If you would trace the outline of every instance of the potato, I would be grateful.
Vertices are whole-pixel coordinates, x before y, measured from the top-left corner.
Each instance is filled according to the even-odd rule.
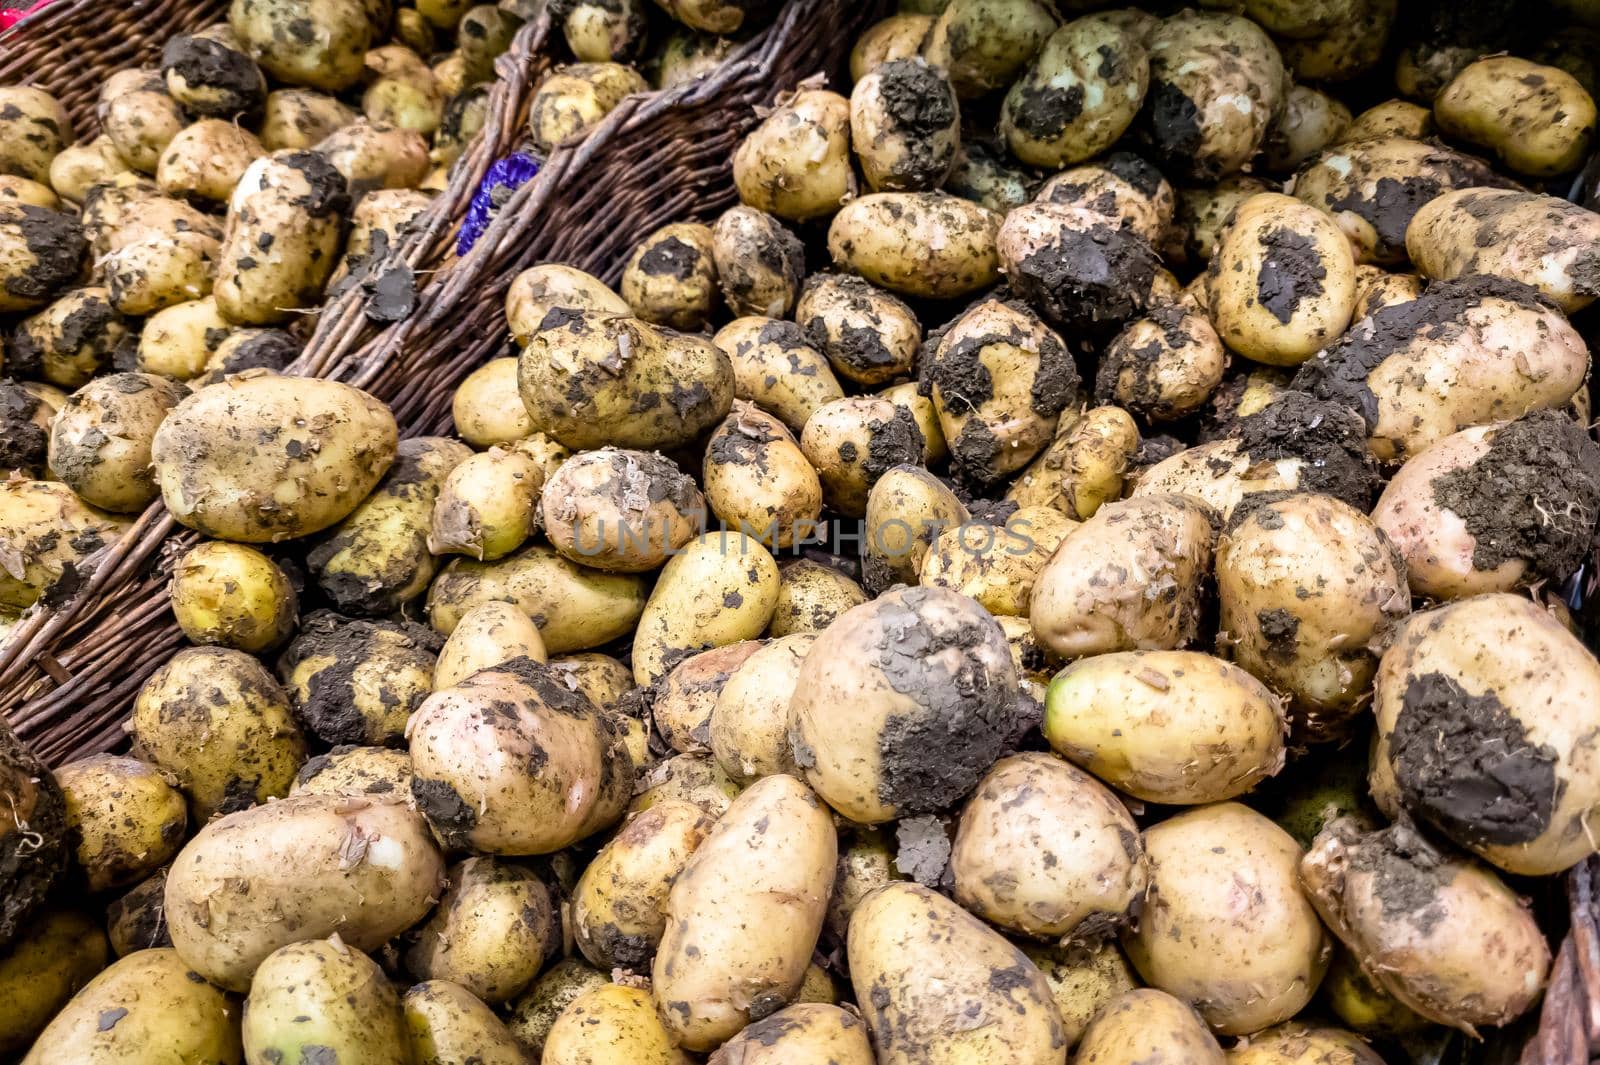
[[[160,156],[168,144],[189,122],[181,105],[167,93],[164,79],[159,71],[150,69],[118,71],[102,87],[96,112],[99,125],[114,146],[119,157],[133,170],[152,175],[156,172]]]
[[[1290,1022],[1252,1035],[1235,1046],[1226,1057],[1234,1065],[1286,1065],[1291,1062],[1313,1060],[1335,1065],[1382,1065],[1382,1059],[1360,1038],[1354,1033],[1331,1027],[1313,1027],[1297,1022]]]
[[[91,508],[60,482],[10,479],[0,483],[0,606],[21,611],[42,598],[55,603],[73,595],[92,569],[86,563],[98,550],[118,539],[129,526],[129,520]]]
[[[277,668],[296,715],[308,731],[327,744],[359,744],[396,747],[402,743],[409,716],[432,689],[434,660],[442,641],[427,627],[404,621],[353,620],[327,610],[315,610],[302,619],[300,632],[280,657]]]
[[[632,792],[634,768],[611,719],[580,694],[567,689],[548,668],[525,657],[471,675],[455,687],[435,693],[424,701],[407,728],[414,770],[413,795],[435,832],[452,848],[469,847],[480,854],[521,855],[552,853],[618,820]]]
[[[1063,1059],[1067,1039],[1045,978],[1022,952],[954,903],[919,884],[891,883],[865,897],[852,915],[848,934],[849,968],[855,985],[875,992],[861,997],[861,1013],[873,1036],[880,1065],[945,1065],[978,1060],[1008,1061],[1022,1065],[1053,1065]]]
[[[658,1017],[650,994],[637,988],[612,984],[601,984],[578,995],[554,1018],[542,1043],[543,1065],[597,1065],[611,1061],[636,1063],[640,1065],[689,1065],[691,1058],[675,1046],[669,1032]]]
[[[789,744],[789,706],[801,666],[815,637],[808,632],[771,640],[735,667],[717,695],[708,725],[710,747],[719,764],[737,783],[746,784],[763,777],[781,774],[800,775]]]
[[[160,154],[155,173],[158,185],[165,194],[176,197],[195,198],[224,203],[228,201],[237,182],[251,163],[266,152],[254,135],[228,121],[213,118],[200,120],[186,127],[171,139]]]
[[[1010,210],[1027,202],[1030,197],[1028,176],[1024,172],[1009,165],[1009,157],[981,142],[968,141],[959,147],[949,175],[943,187],[946,192],[972,201],[1003,215]]]
[[[349,192],[355,197],[374,189],[416,189],[430,169],[426,141],[414,130],[380,122],[361,119],[333,132],[315,146],[315,152],[323,157],[348,184]]]
[[[676,1044],[696,1052],[711,1049],[737,1033],[750,1019],[791,1000],[797,992],[821,930],[834,873],[836,838],[827,809],[808,788],[789,775],[766,776],[740,795],[716,823],[674,881],[666,903],[666,928],[651,972],[661,1021]]]
[[[729,356],[733,369],[736,399],[753,403],[782,421],[792,432],[801,432],[810,414],[823,405],[843,397],[843,391],[827,359],[797,323],[753,316],[738,318],[718,331],[712,342]]]
[[[1499,189],[1467,189],[1441,195],[1417,211],[1406,231],[1406,248],[1419,273],[1431,279],[1465,279],[1474,274],[1485,274],[1531,285],[1569,314],[1588,306],[1600,291],[1587,260],[1588,250],[1600,229],[1600,215],[1556,198],[1532,193]]]
[[[218,645],[256,653],[271,649],[286,640],[296,625],[298,608],[296,591],[284,571],[270,558],[247,546],[210,540],[191,549],[174,566],[168,589],[175,620],[191,643]]]
[[[1139,985],[1117,942],[1113,939],[1096,944],[1021,944],[1022,951],[1042,972],[1062,1018],[1066,1040],[1069,1046],[1077,1044],[1091,1024],[1107,1006]],[[1203,1031],[1196,1019],[1195,1027]]]
[[[1380,461],[1399,462],[1458,430],[1565,404],[1579,387],[1587,370],[1588,356],[1584,343],[1559,312],[1528,286],[1505,278],[1475,275],[1455,281],[1435,283],[1417,300],[1388,307],[1362,322],[1299,369],[1292,386],[1359,410],[1366,422],[1369,449]]]
[[[393,44],[369,50],[365,59],[367,85],[362,95],[362,110],[368,121],[376,125],[388,125],[430,136],[440,127],[446,102],[444,91],[422,57],[405,45]]]
[[[575,143],[587,137],[624,98],[647,88],[643,78],[632,67],[612,62],[573,64],[546,78],[534,93],[530,106],[529,126],[535,146],[546,153],[565,143]]]
[[[1136,931],[1124,932],[1123,943],[1132,963],[1146,982],[1192,1005],[1214,1030],[1227,1035],[1249,1034],[1293,1016],[1311,999],[1332,953],[1330,940],[1296,880],[1302,850],[1286,832],[1248,808],[1232,802],[1184,812],[1144,831],[1151,872],[1151,894]]]
[[[1049,7],[1034,0],[951,0],[942,9],[921,48],[929,64],[944,71],[961,99],[973,99],[1012,83],[1044,45],[1057,25]]]
[[[1211,182],[1239,171],[1259,150],[1273,117],[1282,104],[1286,80],[1278,48],[1260,27],[1245,18],[1220,12],[1185,11],[1160,21],[1148,42],[1150,64],[1146,136],[1161,165],[1177,175],[1198,182]]]
[[[1218,1044],[1191,1006],[1158,989],[1131,989],[1113,1000],[1088,1024],[1078,1048],[1077,1059],[1089,1065],[1223,1065],[1226,1059]]]
[[[1391,541],[1367,515],[1339,500],[1317,494],[1294,494],[1237,510],[1217,545],[1215,568],[1222,630],[1228,634],[1225,654],[1288,699],[1292,722],[1301,738],[1325,741],[1348,733],[1368,700],[1378,660],[1374,650],[1411,608],[1406,565]]]
[[[1314,81],[1343,82],[1351,81],[1372,70],[1384,57],[1391,28],[1396,20],[1398,0],[1358,0],[1354,16],[1335,25],[1322,35],[1306,39],[1279,41],[1284,64],[1296,78]]]
[[[490,564],[459,558],[448,564],[430,587],[427,605],[430,622],[438,633],[451,634],[465,612],[486,601],[501,600],[515,604],[534,621],[548,653],[557,654],[600,646],[632,631],[645,606],[646,590],[643,578],[629,574],[609,574],[575,565],[547,547],[535,545]]]
[[[784,564],[781,569],[777,603],[768,632],[775,638],[803,632],[820,632],[845,611],[867,600],[867,595],[857,582],[834,568],[802,558]]]
[[[646,43],[646,15],[649,7],[641,0],[577,0],[563,7],[560,23],[564,38],[576,58],[583,62],[625,61],[636,56]]]
[[[1283,112],[1276,117],[1267,132],[1262,147],[1266,167],[1276,172],[1292,172],[1327,146],[1343,139],[1353,120],[1351,113],[1344,103],[1327,93],[1308,86],[1291,85],[1285,94]]]
[[[75,842],[76,859],[90,891],[97,892],[131,885],[147,876],[174,856],[184,839],[188,820],[184,799],[152,766],[125,756],[97,755],[71,762],[56,770],[56,780],[66,801],[67,824]]]
[[[590,990],[611,986],[607,978],[578,958],[569,958],[558,962],[545,972],[514,1006],[507,1023],[512,1035],[533,1061],[541,1058],[546,1038],[555,1022],[567,1006]],[[650,1010],[648,1000],[643,1005],[642,1015],[649,1016]]]
[[[1146,317],[1131,322],[1103,353],[1096,381],[1095,401],[1122,407],[1153,421],[1172,421],[1201,409],[1222,382],[1228,354],[1206,314],[1176,304],[1156,308]]]
[[[661,680],[686,654],[759,636],[766,628],[775,608],[779,577],[776,563],[766,548],[749,536],[720,532],[703,534],[688,542],[664,567],[635,629],[632,654],[635,681],[642,686]]]
[[[52,210],[61,210],[61,200],[48,185],[12,175],[0,174],[0,200],[22,203]]]
[[[466,457],[444,479],[431,513],[425,548],[435,554],[460,553],[482,561],[498,559],[521,547],[537,526],[539,495],[544,483],[544,471],[537,459],[514,444],[508,448],[494,447],[487,452]]]
[[[1340,143],[1350,143],[1360,140],[1393,137],[1421,140],[1434,132],[1433,114],[1430,109],[1404,100],[1392,99],[1375,105],[1358,114],[1340,137]]]
[[[705,501],[693,480],[660,453],[606,448],[580,453],[565,461],[545,484],[540,502],[543,529],[553,548],[575,563],[609,572],[637,573],[658,569],[704,527]]]
[[[831,215],[857,192],[850,151],[850,103],[843,95],[819,89],[804,88],[776,108],[740,143],[733,157],[733,179],[742,203],[791,222],[800,222]]]
[[[468,83],[493,81],[495,77],[494,60],[509,49],[512,40],[524,20],[509,7],[502,7],[491,4],[481,4],[472,7],[464,14],[457,26],[457,48],[465,65]]]
[[[67,395],[47,384],[3,378],[0,382],[0,472],[15,473],[31,480],[42,477],[47,467],[49,435],[52,420],[57,410],[66,405]]]
[[[433,980],[414,985],[403,995],[402,1002],[413,1060],[418,1065],[526,1065],[526,1057],[506,1026],[485,1004],[460,985],[444,980]]]
[[[172,946],[165,919],[164,896],[167,868],[162,868],[110,904],[106,910],[106,930],[112,949],[119,958],[140,950]]]
[[[866,1030],[855,1013],[829,1003],[809,1002],[803,1000],[747,1026],[709,1058],[710,1065],[782,1065],[786,1063],[829,1063],[833,1065],[872,1065],[875,1060]]]
[[[923,459],[925,465],[935,465],[949,456],[948,445],[943,436],[937,409],[930,397],[922,395],[917,381],[905,381],[881,390],[878,395],[910,413],[924,440]]]
[[[446,99],[439,120],[438,128],[434,131],[430,159],[437,166],[420,188],[432,188],[432,181],[438,167],[449,167],[459,160],[488,119],[488,88],[480,85],[463,89]],[[441,94],[445,92],[445,85],[435,75],[435,81]]]
[[[168,39],[161,52],[161,71],[168,94],[191,114],[220,119],[231,119],[238,116],[253,118],[260,114],[268,94],[268,86],[261,69],[245,51],[242,43],[227,25],[217,25],[191,35],[177,35]]]
[[[1180,188],[1177,193],[1176,216],[1177,227],[1183,234],[1183,257],[1193,265],[1204,266],[1210,259],[1234,208],[1245,200],[1261,192],[1271,191],[1275,186],[1259,178],[1243,174],[1235,174],[1221,178],[1215,183],[1196,188]]]
[[[1507,54],[1478,60],[1459,71],[1434,101],[1434,114],[1442,133],[1493,150],[1498,158],[1513,172],[1544,178],[1569,172],[1582,164],[1592,138],[1596,115],[1595,102],[1581,84],[1565,71]]]
[[[1238,205],[1208,268],[1209,313],[1219,336],[1231,350],[1247,358],[1272,365],[1294,365],[1306,360],[1344,333],[1356,300],[1355,263],[1347,240],[1325,214],[1282,193],[1261,193]]]
[[[647,965],[667,926],[665,906],[670,888],[713,824],[714,818],[689,801],[668,798],[631,817],[586,867],[573,893],[571,915],[574,937],[581,954],[603,970],[619,967],[641,970]]]
[[[56,155],[50,164],[48,184],[60,199],[82,204],[91,188],[113,180],[120,175],[132,176],[133,172],[121,157],[111,139],[103,133],[91,140],[69,146]]]
[[[249,164],[230,198],[228,223],[217,263],[214,296],[223,315],[237,324],[273,324],[287,320],[295,309],[315,306],[321,299],[324,285],[335,266],[341,232],[341,216],[348,205],[346,178],[325,156],[308,150],[278,151]]]
[[[1069,331],[1115,330],[1120,324],[1145,312],[1152,304],[1152,292],[1160,262],[1150,242],[1133,230],[1124,229],[1116,217],[1080,206],[1035,202],[1010,210],[995,239],[1001,268],[1013,290],[1053,325]]]
[[[282,372],[299,357],[302,346],[287,329],[269,328],[238,328],[231,331],[221,341],[207,359],[204,373],[194,380],[194,388],[220,383],[233,375],[251,369],[263,369],[276,373]]]
[[[944,529],[965,526],[971,515],[952,490],[930,472],[916,465],[893,466],[875,483],[868,497],[864,522],[865,539],[862,552],[862,579],[868,591],[879,592],[894,584],[912,584],[918,580],[925,556]]]
[[[1141,33],[1107,15],[1091,15],[1071,21],[1051,34],[1027,70],[1011,85],[1002,108],[999,129],[1016,158],[1030,165],[1056,169],[1098,156],[1120,139],[1136,118],[1148,87],[1149,59]]]
[[[206,825],[182,850],[168,873],[165,899],[169,932],[180,955],[209,980],[228,990],[243,991],[267,975],[256,970],[279,947],[335,933],[356,950],[371,950],[423,918],[443,884],[444,862],[420,815],[398,800],[380,801],[332,795],[303,795],[234,813]]]
[[[0,961],[0,991],[4,992],[5,1006],[0,1011],[0,1051],[9,1055],[21,1053],[84,985],[105,968],[108,952],[106,937],[97,924],[84,915],[70,910],[52,910],[35,917],[22,937],[15,941]]]
[[[922,337],[920,324],[911,310],[896,297],[848,274],[819,273],[807,279],[795,310],[795,320],[804,330],[812,346],[823,352],[838,373],[858,385],[880,385],[911,371]]]
[[[1060,413],[1074,398],[1080,382],[1071,354],[1062,339],[1024,305],[991,298],[976,304],[933,337],[920,369],[921,379],[938,412],[941,434],[948,443],[955,472],[966,480],[990,484],[1018,470],[1033,460],[1054,438]]]
[[[408,1065],[412,1061],[407,1028],[395,989],[375,961],[336,938],[289,943],[263,960],[249,988],[242,1029],[244,1048],[249,1062],[305,1060],[321,1055],[333,1061],[350,1060],[376,1065]]]
[[[1130,152],[1116,151],[1104,157],[1101,162],[1076,166],[1059,172],[1040,185],[1034,198],[1039,202],[1077,208],[1117,220],[1123,228],[1132,230],[1158,247],[1168,242],[1177,204],[1176,192],[1160,172],[1143,158]]]
[[[512,443],[533,433],[532,423],[516,389],[517,359],[510,357],[492,359],[468,375],[455,392],[452,410],[456,431],[469,444],[481,448]]]
[[[405,956],[407,970],[419,980],[451,980],[491,1006],[506,1002],[525,991],[548,959],[560,950],[560,924],[551,890],[536,873],[525,867],[491,857],[473,857],[452,866],[447,873],[449,884],[431,918],[418,930]]]
[[[548,315],[557,308],[597,312],[613,316],[629,316],[633,313],[628,303],[597,278],[576,268],[554,263],[544,263],[524,270],[514,278],[505,296],[506,320],[514,338],[524,347],[541,328]],[[474,373],[483,373],[486,367]]]
[[[875,825],[904,815],[937,811],[969,791],[1003,748],[1015,725],[1017,679],[1003,631],[977,603],[943,588],[898,589],[846,612],[820,634],[801,669],[790,711],[793,752],[808,781],[832,807],[854,822]]]
[[[368,192],[359,199],[351,214],[352,226],[345,245],[344,255],[330,280],[330,291],[352,275],[363,279],[383,276],[383,269],[390,253],[397,251],[402,240],[422,224],[417,220],[428,208],[433,199],[421,189],[379,189]]]
[[[734,392],[732,367],[727,355],[703,337],[664,330],[637,320],[563,308],[547,317],[522,350],[518,365],[518,386],[534,428],[572,449],[590,449],[608,445],[633,448],[670,448],[692,442],[728,414]]]
[[[228,20],[239,41],[267,74],[288,85],[312,88],[331,93],[343,90],[355,83],[362,73],[364,56],[374,39],[376,29],[361,0],[284,0],[270,5],[253,0],[232,0]]]
[[[55,295],[80,277],[87,247],[82,226],[67,214],[25,204],[0,202],[0,313],[34,310],[47,304]]]
[[[1362,972],[1359,961],[1342,945],[1337,951],[1322,985],[1321,994],[1328,1008],[1341,1022],[1365,1036],[1380,1037],[1401,1037],[1429,1027],[1430,1022],[1390,995]]]
[[[672,667],[658,685],[651,703],[651,715],[656,730],[671,749],[686,754],[705,754],[711,752],[709,722],[716,701],[722,689],[739,665],[763,647],[759,640],[744,640],[691,654]]]
[[[258,135],[263,147],[270,152],[309,149],[322,142],[335,131],[356,121],[359,113],[335,98],[313,90],[292,88],[273,91],[266,96],[264,115]]]
[[[995,244],[1002,217],[978,204],[942,193],[880,192],[852,199],[835,214],[828,231],[828,248],[835,265],[901,295],[933,299],[948,299],[968,295],[991,285],[998,279],[999,265]]]
[[[143,373],[156,374],[188,382],[201,376],[217,348],[234,328],[221,314],[211,296],[182,302],[155,311],[146,319],[138,340],[135,369]]]
[[[935,20],[933,15],[901,12],[875,22],[858,37],[850,53],[850,76],[852,83],[858,82],[879,65],[892,61],[910,59],[919,56],[922,44]]]
[[[1298,199],[1329,214],[1352,245],[1357,262],[1396,266],[1407,261],[1406,229],[1420,208],[1443,193],[1476,187],[1504,187],[1508,184],[1484,161],[1449,148],[1402,136],[1371,135],[1325,148],[1295,175],[1288,190]]]
[[[732,39],[679,27],[667,34],[651,51],[647,64],[653,86],[663,90],[700,80],[715,71],[731,52],[735,43]]]
[[[823,489],[817,474],[782,421],[736,399],[733,413],[717,428],[707,444],[702,477],[711,511],[729,528],[753,537],[771,550],[790,546],[815,534],[823,504]]]
[[[1026,615],[1038,573],[1076,523],[1047,508],[1026,508],[1017,510],[1003,522],[970,521],[939,534],[923,557],[917,580],[922,586],[948,588],[975,599],[995,616]]]
[[[712,270],[730,312],[738,316],[763,316],[774,319],[788,315],[793,308],[805,270],[804,246],[774,215],[741,204],[722,213],[711,230]],[[696,270],[703,273],[701,263],[695,262]]]
[[[1121,802],[1091,777],[1051,755],[1034,753],[1003,758],[989,770],[964,808],[950,861],[956,900],[973,913],[1006,929],[1037,937],[1061,938],[1076,935],[1091,940],[1129,921],[1145,893],[1147,872],[1135,822]],[[1071,848],[1056,848],[1053,841],[1072,840]]]
[[[379,801],[395,798],[410,803],[411,764],[409,754],[392,748],[357,746],[337,746],[329,752],[308,759],[297,774],[289,795],[337,795],[361,798],[370,797]]]
[[[136,211],[114,232],[111,251],[102,260],[110,304],[121,314],[143,316],[176,304],[200,299],[212,293],[222,251],[222,232],[214,219],[175,200],[153,198],[137,207]]]
[[[70,115],[56,99],[43,89],[29,86],[0,86],[0,145],[0,174],[13,175],[41,183],[49,182],[53,160],[72,143],[73,131]]]
[[[1300,862],[1301,879],[1317,910],[1359,961],[1362,971],[1392,996],[1426,1018],[1476,1035],[1476,1025],[1504,1025],[1528,1010],[1538,998],[1550,968],[1550,950],[1524,901],[1483,864],[1442,851],[1406,822],[1365,834],[1346,818],[1326,828]]]
[[[889,468],[900,465],[914,465],[922,459],[923,439],[909,410],[877,397],[851,397],[827,403],[813,413],[800,437],[800,448],[822,481],[825,499],[832,509],[848,516],[864,515],[870,490]]]
[[[876,192],[930,191],[941,187],[950,170],[960,143],[959,112],[955,92],[945,75],[919,58],[905,58],[879,63],[857,80],[850,98],[851,142],[869,187]]]
[[[231,812],[286,793],[306,755],[306,746],[282,689],[256,660],[240,651],[221,648],[193,648],[180,651],[145,683],[135,701],[129,726],[136,755],[174,778],[189,800],[195,821],[202,824],[217,812]]]
[[[1091,409],[1079,416],[1064,412],[1053,441],[1007,490],[1006,499],[1026,508],[1047,507],[1058,510],[1072,520],[1086,520],[1094,515],[1103,503],[1122,496],[1124,473],[1140,442],[1137,424],[1124,409],[1109,406]]]
[[[112,964],[77,993],[47,1026],[23,1061],[23,1065],[48,1065],[69,1061],[86,1065],[128,1065],[165,1060],[241,1065],[242,1059],[238,1007],[182,961],[172,949],[140,950]]]
[[[713,255],[713,235],[710,227],[697,223],[672,223],[653,232],[636,246],[623,267],[620,290],[635,317],[653,324],[683,330],[697,330],[705,324],[715,306],[717,293],[717,273]]]
[[[163,418],[189,392],[184,385],[151,374],[121,373],[98,378],[70,396],[52,421],[48,457],[50,470],[86,503],[114,512],[128,513],[140,511],[158,495],[150,465],[150,442]]]
[[[1418,299],[1423,293],[1427,284],[1416,274],[1390,274],[1372,266],[1357,266],[1357,300],[1352,315],[1352,322],[1370,317],[1386,307]]]
[[[490,601],[474,606],[464,614],[439,653],[434,673],[434,691],[452,687],[472,674],[524,656],[542,664],[547,658],[543,643],[533,622],[513,604]]]
[[[368,394],[341,383],[314,379],[282,377],[257,369],[198,390],[171,411],[155,435],[151,453],[165,505],[178,521],[213,537],[251,542],[265,542],[305,536],[335,524],[350,514],[379,481],[397,454],[397,429],[389,409]],[[270,451],[261,447],[260,440],[274,441]]]

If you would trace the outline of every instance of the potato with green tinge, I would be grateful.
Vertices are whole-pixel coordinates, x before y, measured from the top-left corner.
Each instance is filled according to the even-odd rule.
[[[0,990],[5,1004],[0,1009],[0,1052],[10,1055],[22,1053],[77,992],[105,968],[108,954],[107,938],[96,922],[83,914],[69,910],[54,910],[35,916],[26,932],[10,945],[0,962]]]
[[[0,165],[0,174],[15,175],[42,183],[49,182],[53,160],[72,143],[72,121],[65,108],[51,94],[40,88],[31,86],[0,86]]]
[[[544,485],[540,501],[543,530],[552,547],[574,563],[606,572],[641,573],[657,569],[693,538],[702,526],[706,501],[692,479],[673,462],[657,452],[605,449],[581,452],[564,462]]]
[[[527,1058],[507,1027],[488,1006],[461,985],[443,980],[432,980],[413,985],[401,998],[414,1065],[526,1065]]]
[[[1101,14],[1074,19],[1052,33],[1026,71],[1011,85],[1002,107],[999,128],[1013,155],[1028,165],[1056,169],[1099,156],[1121,138],[1138,115],[1148,87],[1149,59],[1142,33],[1113,16]]]
[[[682,330],[697,330],[705,324],[716,304],[718,275],[713,253],[713,230],[704,224],[683,222],[666,225],[653,232],[638,244],[625,262],[620,285],[620,294],[630,307],[634,316],[652,324]]]
[[[944,5],[921,47],[923,56],[933,66],[945,71],[960,99],[978,98],[1012,83],[1044,45],[1057,25],[1050,7],[1038,0],[952,0]]]
[[[790,222],[801,222],[832,215],[856,193],[856,182],[850,156],[850,102],[840,94],[807,87],[776,108],[741,141],[732,159],[733,177],[741,202]]]
[[[642,686],[658,682],[687,654],[759,636],[767,627],[775,607],[780,574],[770,552],[754,538],[742,533],[705,533],[689,541],[663,568],[634,631],[632,652],[635,681]]]
[[[1592,140],[1596,116],[1595,101],[1579,82],[1568,72],[1507,54],[1480,59],[1461,70],[1433,101],[1434,116],[1443,134],[1491,149],[1511,171],[1535,177],[1547,177],[1569,172],[1581,164]]]
[[[918,57],[881,62],[857,80],[850,98],[851,145],[860,163],[868,186],[875,192],[907,192],[932,190],[941,187],[951,168],[960,142],[959,107],[954,90],[945,76]]]
[[[312,611],[301,620],[300,631],[279,658],[276,666],[296,716],[306,730],[328,745],[351,744],[397,747],[403,743],[408,719],[432,690],[434,665],[442,640],[429,628],[409,621],[352,619],[325,609]]]
[[[1226,1058],[1215,1038],[1191,1006],[1162,991],[1150,988],[1131,989],[1110,1001],[1088,1025],[1078,1046],[1076,1060],[1088,1065],[1224,1065]]]
[[[995,240],[1002,216],[970,201],[936,192],[879,192],[852,199],[835,214],[828,230],[828,249],[835,265],[900,295],[932,299],[949,299],[969,295],[996,283],[1000,272]]]
[[[713,433],[706,447],[702,478],[710,511],[729,528],[752,535],[770,549],[789,547],[814,535],[823,505],[823,489],[817,474],[804,455],[797,440],[779,419],[736,399],[733,413]]]
[[[408,1031],[396,990],[380,967],[371,958],[337,938],[289,943],[263,960],[248,990],[241,1029],[247,1062],[306,1061],[322,1055],[330,1061],[351,1060],[367,1065],[412,1065]]]
[[[748,315],[734,320],[714,334],[713,343],[728,354],[733,368],[736,399],[752,403],[780,419],[793,433],[800,433],[811,414],[824,404],[843,398],[843,390],[828,359],[798,323]]]
[[[184,798],[150,765],[127,756],[95,755],[62,765],[54,774],[66,803],[67,825],[74,839],[77,864],[91,893],[127,886],[146,877],[172,857],[183,842],[188,822]]]
[[[1286,832],[1253,810],[1235,803],[1223,803],[1185,812],[1148,828],[1143,835],[1151,872],[1151,891],[1136,930],[1124,931],[1123,944],[1133,965],[1148,983],[1192,1005],[1216,1032],[1244,1036],[1292,1017],[1311,1000],[1332,954],[1331,941],[1297,880],[1302,849]]]
[[[883,384],[911,371],[922,339],[921,325],[912,310],[893,295],[849,274],[817,273],[806,279],[795,309],[795,320],[804,330],[812,346],[824,353],[838,373],[858,385],[871,386]]]
[[[208,540],[191,549],[174,565],[168,590],[176,623],[193,644],[215,644],[256,654],[281,644],[295,629],[298,611],[297,594],[287,575],[271,558],[248,546]]]
[[[520,995],[536,977],[546,961],[560,951],[560,925],[556,901],[549,886],[530,868],[492,857],[472,857],[447,869],[448,885],[430,919],[417,930],[405,955],[406,969],[419,980],[448,980],[465,988],[484,1002],[496,1006]]]

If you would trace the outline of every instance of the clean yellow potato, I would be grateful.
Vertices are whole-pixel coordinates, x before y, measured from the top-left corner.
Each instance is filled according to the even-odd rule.
[[[738,532],[707,533],[692,540],[664,566],[638,621],[633,644],[633,669],[637,684],[654,684],[688,653],[758,637],[767,627],[776,606],[779,572],[770,552],[755,539]]]

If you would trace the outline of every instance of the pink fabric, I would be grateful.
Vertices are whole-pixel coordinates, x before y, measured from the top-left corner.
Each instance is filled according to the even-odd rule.
[[[29,15],[45,8],[53,0],[39,0],[30,6],[0,10],[0,31],[9,29],[14,25]]]

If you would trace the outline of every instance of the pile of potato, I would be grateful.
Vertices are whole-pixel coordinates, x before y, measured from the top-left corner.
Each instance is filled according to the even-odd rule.
[[[130,750],[45,770],[0,729],[0,784],[16,826],[0,830],[0,1051],[31,1065],[184,1062],[230,1065],[1097,1065],[1435,1062],[1455,1032],[1480,1036],[1537,1009],[1557,934],[1521,895],[1600,850],[1600,666],[1557,592],[1593,560],[1600,514],[1600,447],[1589,434],[1587,307],[1600,292],[1600,216],[1563,197],[1593,147],[1594,103],[1581,1],[1530,21],[1515,3],[1397,12],[1394,0],[1252,0],[1160,13],[1038,0],[907,3],[855,42],[848,96],[810,82],[763,114],[731,160],[740,205],[652,232],[627,257],[618,287],[559,263],[526,270],[505,294],[511,353],[477,368],[454,393],[455,436],[404,438],[385,405],[357,388],[277,373],[293,336],[251,315],[318,302],[310,261],[333,265],[357,156],[308,143],[245,165],[225,224],[133,177],[96,187],[76,219],[50,206],[17,206],[5,293],[40,311],[20,326],[79,391],[47,417],[37,385],[8,385],[6,450],[22,473],[0,488],[1,589],[13,610],[50,594],[151,498],[205,539],[173,565],[170,607],[192,645],[159,666],[130,708]],[[89,241],[110,278],[122,249],[194,245],[215,243],[215,287],[167,329],[135,312],[75,290]],[[196,38],[280,79],[308,77],[366,41],[332,34],[324,62],[265,33],[284,0],[240,0],[233,35]],[[573,67],[534,99],[531,137],[546,148],[613,107],[625,79]],[[645,13],[627,0],[551,4],[584,68],[635,55]],[[732,33],[746,4],[661,0],[695,31]],[[192,109],[176,65],[145,96]],[[126,342],[138,371],[95,376]],[[251,91],[233,77],[200,96]]]

